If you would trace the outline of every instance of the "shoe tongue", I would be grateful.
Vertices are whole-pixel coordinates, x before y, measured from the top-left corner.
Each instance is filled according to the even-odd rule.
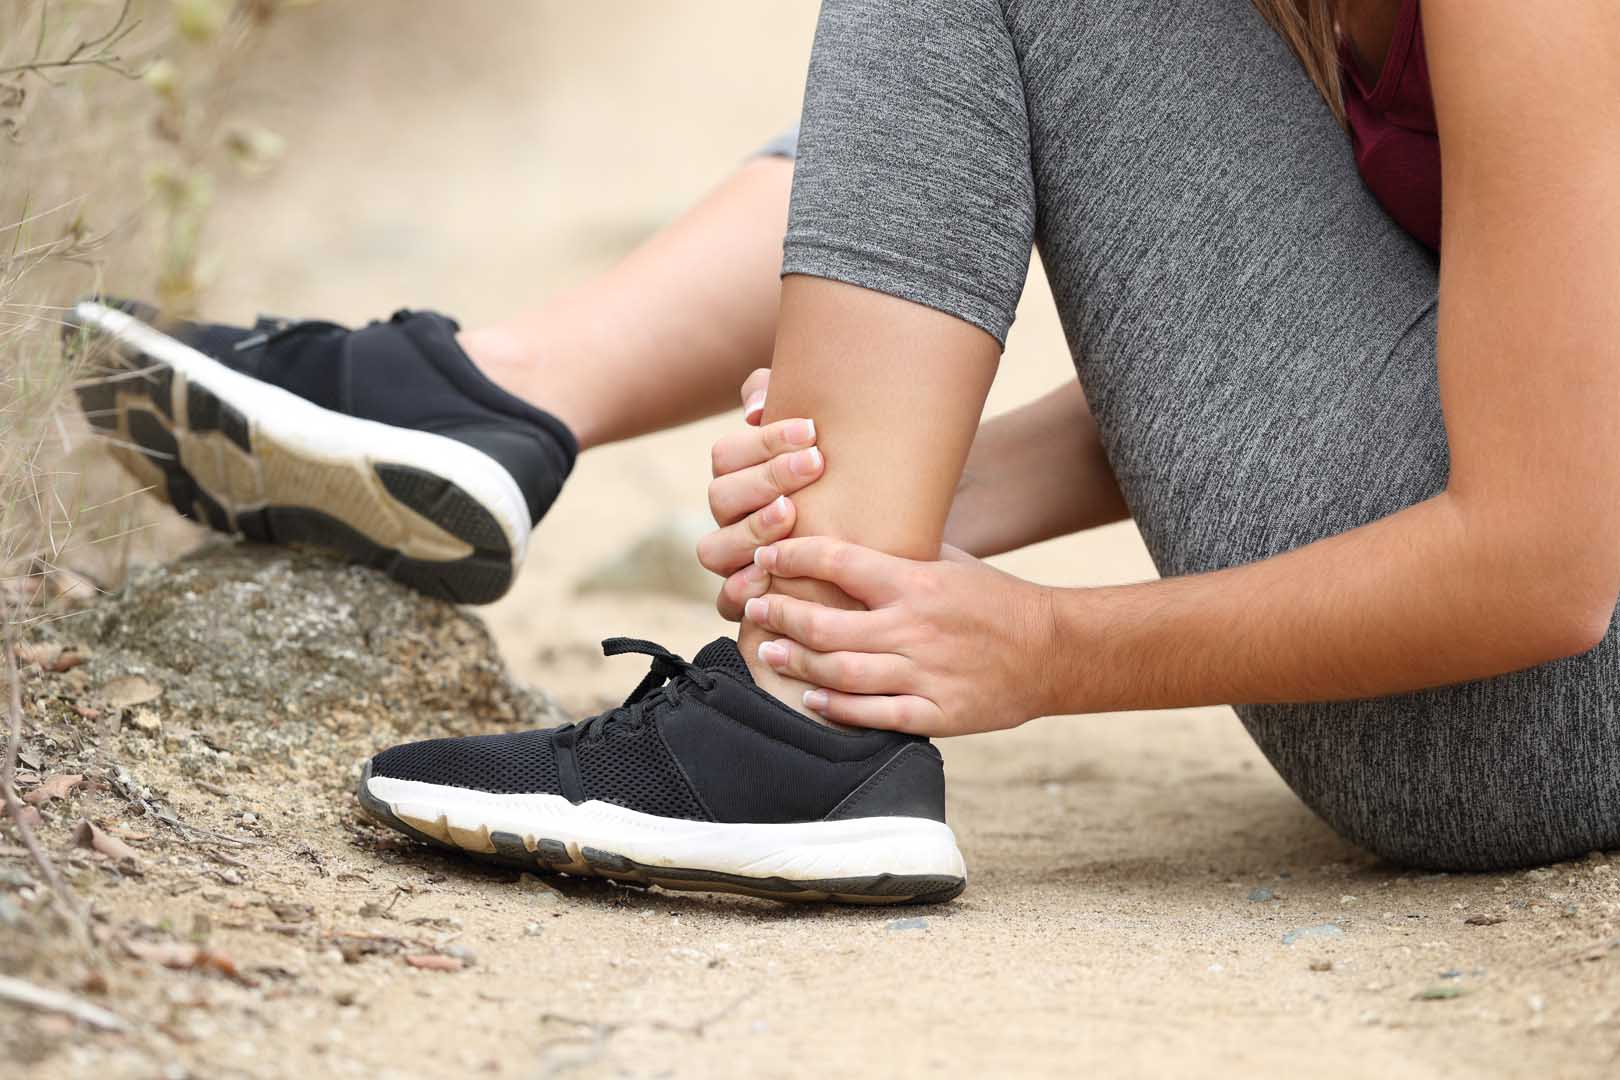
[[[729,638],[723,637],[715,640],[702,648],[693,659],[693,665],[701,669],[720,671],[730,675],[747,684],[753,684],[753,679],[735,642]]]

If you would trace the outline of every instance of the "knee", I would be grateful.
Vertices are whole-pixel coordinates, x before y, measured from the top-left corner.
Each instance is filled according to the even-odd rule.
[[[1244,721],[1285,781],[1335,832],[1391,864],[1433,871],[1499,871],[1556,862],[1620,844],[1620,748],[1610,750],[1602,762],[1562,753],[1556,733],[1539,732],[1522,717],[1508,730],[1479,730],[1480,714],[1409,715],[1392,703],[1366,702],[1251,710]]]

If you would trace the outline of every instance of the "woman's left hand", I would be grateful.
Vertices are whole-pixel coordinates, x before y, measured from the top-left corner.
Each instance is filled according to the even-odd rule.
[[[774,577],[817,579],[831,583],[867,607],[867,611],[843,610],[776,594],[747,600],[746,615],[752,622],[781,637],[760,646],[760,658],[779,673],[811,683],[804,704],[834,722],[933,736],[948,736],[1013,727],[1048,712],[1049,672],[1045,658],[1053,619],[1050,591],[992,568],[949,546],[936,563],[906,560],[826,537],[786,539],[758,550],[755,562]]]

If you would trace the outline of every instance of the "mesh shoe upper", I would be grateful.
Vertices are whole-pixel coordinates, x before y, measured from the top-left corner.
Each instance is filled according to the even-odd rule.
[[[653,657],[652,670],[621,707],[581,722],[549,730],[412,743],[385,751],[373,758],[371,775],[502,794],[533,793],[561,795],[574,803],[597,799],[660,817],[695,820],[770,822],[889,814],[943,818],[943,783],[938,753],[924,740],[888,732],[837,731],[797,714],[755,686],[734,643],[723,638],[704,648],[691,664],[651,643],[614,639],[604,644],[607,652],[641,652]],[[841,812],[859,804],[860,814]]]

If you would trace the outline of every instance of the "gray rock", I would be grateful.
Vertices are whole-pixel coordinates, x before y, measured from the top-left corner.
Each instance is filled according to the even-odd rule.
[[[1248,895],[1247,899],[1251,902],[1263,902],[1275,899],[1275,893],[1269,888],[1261,886],[1252,890]]]
[[[907,917],[892,920],[885,924],[885,929],[892,932],[897,931],[926,930],[929,922],[923,917]]]
[[[278,755],[328,751],[357,737],[378,748],[399,736],[462,734],[501,728],[551,726],[569,720],[545,694],[517,685],[508,675],[484,624],[469,611],[404,588],[380,573],[313,553],[241,543],[219,543],[138,574],[125,589],[73,619],[45,625],[40,636],[88,651],[91,686],[128,686],[132,676],[162,688],[160,708],[164,725],[178,720],[204,737],[196,752],[217,768],[217,751]],[[90,705],[99,700],[93,688],[83,696]]]
[[[1336,939],[1344,937],[1344,933],[1341,927],[1332,923],[1294,929],[1284,934],[1281,942],[1286,945],[1292,945],[1301,940],[1314,939]]]

